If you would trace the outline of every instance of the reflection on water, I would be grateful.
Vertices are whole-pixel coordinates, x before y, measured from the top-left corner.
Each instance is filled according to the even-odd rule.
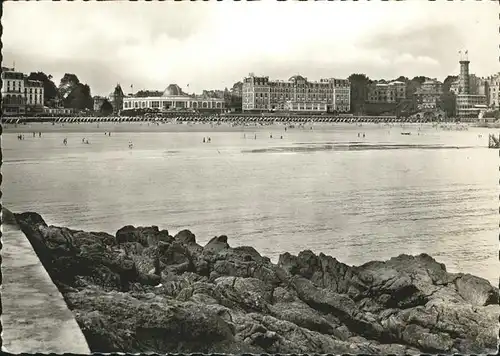
[[[347,263],[358,264],[374,259],[386,259],[401,253],[428,253],[447,265],[449,270],[473,273],[498,283],[497,240],[498,209],[497,193],[498,151],[485,148],[487,142],[473,130],[465,132],[441,131],[428,127],[411,136],[402,136],[399,129],[366,125],[362,127],[337,127],[327,130],[272,130],[254,133],[231,132],[161,133],[116,133],[111,138],[101,133],[47,133],[42,137],[18,141],[15,134],[4,134],[2,141],[4,152],[4,205],[15,211],[38,211],[49,223],[90,230],[101,230],[113,233],[125,224],[157,225],[174,233],[185,228],[191,229],[202,244],[215,235],[228,234],[231,245],[251,245],[274,260],[285,251],[295,253],[304,249],[330,254]],[[357,138],[358,131],[367,133],[365,138]],[[211,136],[211,143],[203,143],[202,138]],[[61,144],[64,137],[68,137],[68,146]],[[84,136],[91,144],[80,144]],[[128,141],[133,141],[134,149],[128,149]]]

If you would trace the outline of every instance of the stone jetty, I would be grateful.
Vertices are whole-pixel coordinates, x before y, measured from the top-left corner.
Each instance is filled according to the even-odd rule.
[[[3,208],[2,213],[2,296],[2,351],[16,354],[45,353],[64,354],[62,353],[91,354],[85,338],[75,319],[74,315],[69,309],[58,289],[54,284],[28,240],[18,226],[13,215],[7,210]]]
[[[323,353],[348,354],[494,353],[497,349],[499,306],[499,290],[484,279],[472,275],[447,272],[445,266],[426,254],[416,256],[402,255],[383,262],[375,261],[359,266],[349,266],[330,256],[305,250],[296,255],[282,254],[277,265],[251,247],[231,247],[227,236],[216,236],[204,246],[198,244],[193,233],[185,229],[174,236],[156,226],[146,227],[125,226],[112,235],[107,233],[78,231],[65,227],[48,226],[39,214],[32,212],[15,214],[15,219],[30,242],[76,318],[92,352],[219,353]]]

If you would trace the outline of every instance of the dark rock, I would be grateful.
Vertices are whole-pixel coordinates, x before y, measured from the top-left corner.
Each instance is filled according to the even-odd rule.
[[[196,244],[196,240],[195,236],[191,231],[187,230],[183,230],[176,234],[174,238],[179,242],[183,244],[188,245]]]
[[[228,249],[229,249],[229,245],[227,242],[227,236],[223,235],[217,237],[215,237],[210,240],[205,246],[203,250],[206,252],[217,253],[223,250]]]
[[[455,280],[455,282],[458,294],[465,300],[473,305],[483,306],[492,305],[499,305],[499,294],[497,289],[493,288],[489,282],[485,279],[468,274],[467,274]]]
[[[116,233],[116,240],[118,244],[126,242],[137,242],[146,247],[153,246],[157,245],[159,241],[172,242],[173,238],[169,235],[167,230],[159,230],[158,226],[144,227],[136,227],[129,225],[119,229]]]
[[[306,250],[295,256],[288,253],[281,255],[277,266],[250,246],[230,248],[226,236],[214,237],[204,248],[197,244],[194,234],[185,229],[173,237],[157,227],[139,227],[127,226],[119,230],[115,237],[105,233],[79,231],[47,225],[37,213],[13,214],[14,219],[32,244],[48,272],[63,294],[84,333],[93,352],[269,353],[402,354],[438,353],[493,353],[497,346],[498,303],[499,291],[485,280],[476,276],[448,273],[445,266],[427,255],[412,256],[402,255],[383,262],[370,262],[357,267],[348,266],[332,257]]]

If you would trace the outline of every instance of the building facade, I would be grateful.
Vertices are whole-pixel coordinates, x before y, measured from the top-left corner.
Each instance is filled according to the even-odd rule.
[[[375,83],[368,85],[368,102],[373,103],[396,103],[402,100],[406,99],[406,85],[404,82],[396,81],[386,83]]]
[[[201,95],[189,95],[183,92],[179,86],[175,84],[170,84],[160,96],[144,97],[128,96],[123,98],[123,110],[142,109],[150,109],[159,111],[180,110],[204,110],[221,111],[225,110],[225,102],[223,98],[213,98]]]
[[[13,68],[2,68],[1,76],[2,82],[1,92],[2,96],[3,115],[21,115],[25,114],[26,107],[25,92],[24,87],[25,81],[24,74],[20,72],[16,72]]]
[[[293,76],[287,81],[279,81],[281,80],[270,81],[268,77],[260,77],[250,74],[249,77],[244,78],[242,88],[242,111],[281,111],[304,112],[348,112],[350,109],[350,84],[348,80],[331,78],[312,82],[299,75]]]
[[[44,103],[44,87],[42,82],[38,81],[25,79],[24,89],[25,93],[26,103],[27,107],[35,107],[39,108],[43,107]]]
[[[415,97],[417,101],[417,108],[420,110],[434,110],[438,108],[440,98],[443,93],[443,84],[435,79],[431,79],[425,81],[415,93]]]
[[[2,85],[1,89],[3,113],[5,115],[24,115],[28,112],[42,110],[44,101],[44,89],[42,81],[28,80],[26,75],[21,72],[16,71],[12,68],[8,68],[2,67],[1,77],[2,81]]]
[[[123,104],[125,96],[120,84],[117,84],[114,90],[108,97],[109,101],[111,104],[113,108],[113,113],[118,114],[123,107]],[[102,107],[102,102],[101,105]]]
[[[460,118],[465,118],[478,117],[480,112],[487,104],[487,96],[488,88],[485,80],[469,74],[469,69],[470,61],[468,60],[467,51],[465,53],[461,58],[459,62],[460,66],[460,73],[457,81],[451,84],[450,90],[456,94],[456,115]]]
[[[486,78],[487,84],[487,104],[490,108],[495,109],[499,109],[500,107],[500,73],[496,73],[498,74]]]
[[[458,117],[463,118],[478,117],[479,112],[482,108],[486,107],[486,95],[461,94],[457,94],[456,97],[456,113]]]
[[[103,104],[107,99],[104,97],[98,96],[94,96],[93,99],[93,110],[94,112],[98,112],[100,111]]]

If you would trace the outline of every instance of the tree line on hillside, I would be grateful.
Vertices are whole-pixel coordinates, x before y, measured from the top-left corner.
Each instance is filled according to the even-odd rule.
[[[89,85],[80,82],[79,78],[75,74],[67,73],[62,77],[58,86],[53,82],[53,77],[42,72],[31,72],[27,79],[42,81],[44,88],[44,101],[47,105],[52,106],[61,105],[66,108],[70,108],[78,110],[93,110],[93,100]],[[368,90],[369,85],[375,83],[375,80],[370,79],[367,75],[359,73],[353,73],[348,78],[351,84],[351,111],[355,113],[366,113]],[[222,97],[226,100],[228,107],[241,110],[241,105],[242,101],[241,92],[242,82],[236,82],[231,89],[225,88],[225,91],[205,91],[204,94],[213,97]],[[443,83],[443,93],[440,98],[439,107],[443,110],[450,116],[454,116],[455,112],[455,96],[450,90],[451,85],[457,78],[457,76],[447,76]],[[409,101],[413,98],[415,93],[425,81],[430,78],[423,76],[417,76],[411,79],[401,76],[393,80],[404,82],[406,85],[406,95]],[[105,98],[100,110],[102,114],[106,115],[113,112],[113,108],[110,102]],[[162,92],[158,91],[142,90],[135,94],[141,97],[152,96],[161,96]],[[376,82],[386,83],[391,82],[386,80],[380,80]]]

